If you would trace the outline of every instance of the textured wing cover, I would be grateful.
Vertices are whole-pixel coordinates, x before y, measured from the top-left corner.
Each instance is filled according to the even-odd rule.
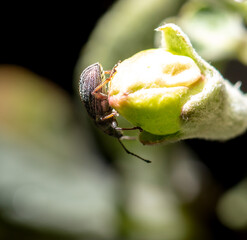
[[[96,121],[98,117],[104,115],[103,110],[101,106],[102,101],[101,99],[97,99],[94,95],[91,94],[98,85],[101,84],[104,79],[103,69],[99,63],[95,63],[87,67],[82,73],[80,77],[79,88],[80,95],[81,99],[84,104],[87,111],[91,118],[92,118]],[[102,90],[97,91],[102,93]]]

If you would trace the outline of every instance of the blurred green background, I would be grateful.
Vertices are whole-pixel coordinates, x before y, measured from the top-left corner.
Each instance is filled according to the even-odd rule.
[[[118,60],[124,60],[140,50],[158,47],[159,37],[153,30],[163,22],[172,22],[178,24],[189,36],[198,53],[221,71],[224,77],[235,83],[242,81],[241,89],[247,92],[247,5],[246,1],[223,0],[219,1],[207,0],[188,1],[176,0],[101,0],[101,1],[61,3],[55,6],[48,4],[25,5],[21,3],[15,5],[3,3],[1,17],[0,64],[0,239],[52,239],[109,240],[113,239],[168,240],[195,240],[232,239],[242,240],[247,239],[247,191],[246,134],[226,142],[213,142],[195,139],[172,144],[155,146],[143,146],[137,142],[124,142],[128,149],[152,161],[150,165],[126,154],[116,140],[100,132],[89,119],[79,99],[77,85],[80,73],[86,66],[99,61],[105,69],[111,69]],[[121,116],[119,120],[119,126],[130,126]]]

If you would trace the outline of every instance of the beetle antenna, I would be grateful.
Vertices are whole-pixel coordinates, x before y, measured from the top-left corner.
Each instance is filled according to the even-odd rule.
[[[145,161],[147,163],[151,163],[151,161],[149,160],[147,160],[129,151],[124,145],[118,137],[118,140],[120,144],[126,152],[127,153],[140,159],[143,161]]]

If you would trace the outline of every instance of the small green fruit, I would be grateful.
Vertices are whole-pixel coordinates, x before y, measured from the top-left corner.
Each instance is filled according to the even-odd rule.
[[[108,98],[110,105],[135,126],[140,126],[143,130],[156,135],[165,135],[172,134],[179,131],[181,127],[181,110],[183,105],[188,99],[192,95],[201,90],[203,83],[203,76],[200,70],[194,61],[190,57],[172,54],[161,47],[160,49],[152,49],[140,52],[120,63],[116,69],[116,73],[113,77],[110,83],[110,89]]]
[[[139,136],[139,140],[144,144],[154,144],[166,141],[172,142],[184,139],[195,138],[200,138],[214,140],[227,140],[243,133],[247,128],[247,96],[239,90],[238,86],[233,85],[228,81],[212,66],[200,57],[193,48],[188,37],[182,31],[176,24],[166,24],[155,29],[161,33],[161,44],[162,48],[146,50],[138,53],[118,65],[110,83],[108,99],[110,105],[135,126],[139,126],[144,130]]]

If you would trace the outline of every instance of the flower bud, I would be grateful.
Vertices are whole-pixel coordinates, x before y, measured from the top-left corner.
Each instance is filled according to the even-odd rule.
[[[146,50],[136,54],[118,65],[110,83],[108,99],[111,106],[130,122],[134,125],[140,127],[144,130],[139,137],[140,141],[144,144],[153,144],[165,141],[175,141],[190,138],[200,138],[216,140],[226,140],[242,133],[247,129],[247,97],[236,87],[222,77],[218,71],[200,57],[193,48],[187,36],[183,33],[179,27],[173,24],[167,24],[156,29],[162,32],[162,48]]]
[[[203,84],[203,77],[199,68],[191,58],[184,56],[175,55],[161,48],[143,51],[136,54],[130,58],[122,62],[116,69],[116,73],[111,82],[109,96],[109,102],[112,107],[133,124],[140,127],[147,132],[158,135],[165,135],[174,133],[180,130],[181,125],[180,116],[182,107],[190,95],[200,90]]]

